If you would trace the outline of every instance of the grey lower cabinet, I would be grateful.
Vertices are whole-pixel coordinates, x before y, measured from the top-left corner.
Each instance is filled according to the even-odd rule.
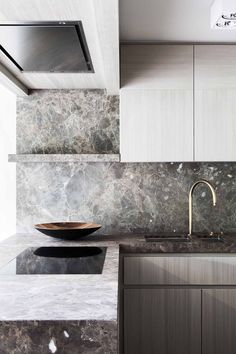
[[[201,354],[201,289],[124,289],[124,354]]]
[[[202,334],[203,332],[202,341],[202,354],[236,354],[236,289],[203,289],[202,292]]]
[[[162,255],[156,256],[152,254],[143,256],[135,255],[123,257],[123,283],[121,288],[123,303],[123,337],[122,354],[236,354],[236,254],[188,255],[181,254],[168,256]]]

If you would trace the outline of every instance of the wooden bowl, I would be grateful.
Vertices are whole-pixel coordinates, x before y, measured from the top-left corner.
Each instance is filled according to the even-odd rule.
[[[36,224],[34,227],[40,232],[47,235],[52,237],[61,238],[65,239],[72,240],[78,239],[86,236],[94,232],[100,228],[101,228],[101,225],[99,224],[94,223],[90,222],[86,223],[87,222],[54,222],[50,223]]]

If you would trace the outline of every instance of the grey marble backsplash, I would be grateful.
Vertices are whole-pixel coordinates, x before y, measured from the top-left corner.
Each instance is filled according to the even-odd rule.
[[[37,154],[41,153],[50,154],[76,154],[81,153],[85,154],[92,153],[119,153],[119,101],[118,96],[107,96],[104,90],[34,90],[29,97],[23,98],[18,98],[17,103],[17,154]]]
[[[96,221],[104,226],[98,231],[102,234],[111,234],[135,232],[141,233],[166,232],[173,231],[185,233],[188,229],[188,194],[191,184],[201,178],[207,179],[215,186],[218,198],[216,207],[212,206],[211,195],[206,186],[199,185],[194,191],[194,231],[223,231],[232,232],[236,231],[236,187],[235,183],[236,169],[236,163],[168,163],[164,164],[156,163],[50,163],[41,164],[32,163],[18,164],[17,173],[17,232],[32,232],[34,223],[61,220],[79,220]]]
[[[62,220],[81,220],[96,221],[104,226],[98,231],[103,234],[110,234],[136,232],[188,232],[188,193],[192,183],[200,178],[204,178],[212,182],[216,189],[218,200],[217,206],[213,208],[211,204],[211,196],[206,186],[198,186],[195,191],[194,204],[194,231],[219,231],[232,232],[236,231],[236,163],[121,163],[85,163],[70,162],[64,163],[17,163],[17,232],[32,232],[34,223]],[[28,98],[19,98],[17,104],[17,153],[119,153],[119,100],[117,96],[107,96],[103,90],[36,90]]]

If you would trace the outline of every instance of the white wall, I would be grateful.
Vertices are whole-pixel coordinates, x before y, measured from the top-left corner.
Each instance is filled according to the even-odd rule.
[[[8,163],[8,153],[15,153],[16,127],[16,96],[0,85],[0,241],[9,236],[15,233],[16,225],[16,168],[14,163]]]
[[[121,40],[140,40],[179,41],[202,42],[235,42],[235,30],[215,29],[211,29],[211,25],[210,8],[213,0],[120,0],[120,36]]]

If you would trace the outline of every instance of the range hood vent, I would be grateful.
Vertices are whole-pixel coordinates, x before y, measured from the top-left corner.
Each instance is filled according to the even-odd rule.
[[[46,73],[90,73],[94,71],[81,21],[71,22],[50,22],[18,23],[0,24],[0,49],[16,67],[23,72]]]

